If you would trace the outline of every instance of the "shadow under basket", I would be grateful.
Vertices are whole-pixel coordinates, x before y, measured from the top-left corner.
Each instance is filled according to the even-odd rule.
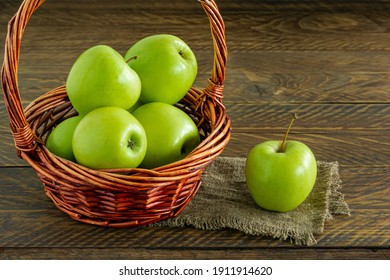
[[[212,74],[205,89],[191,88],[185,97],[176,105],[187,113],[197,124],[202,141],[185,159],[151,170],[139,168],[108,170],[93,170],[56,156],[49,152],[45,146],[45,141],[49,132],[61,121],[77,114],[70,103],[64,85],[60,86],[40,96],[25,108],[23,109],[18,85],[17,72],[22,34],[33,12],[45,1],[41,0],[25,0],[9,23],[5,47],[4,63],[2,69],[2,86],[17,154],[33,168],[43,184],[47,195],[59,209],[74,219],[82,222],[101,226],[116,227],[131,227],[149,224],[175,216],[183,210],[197,192],[201,184],[201,175],[204,170],[225,148],[230,138],[231,124],[222,101],[222,95],[225,76],[225,68],[227,56],[224,23],[214,0],[199,0],[209,20],[214,51],[214,57]]]

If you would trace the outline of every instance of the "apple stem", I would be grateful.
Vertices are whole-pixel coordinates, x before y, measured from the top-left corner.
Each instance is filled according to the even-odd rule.
[[[133,60],[137,59],[137,56],[132,56],[134,57],[130,57],[127,61],[126,59],[126,63],[127,63]]]
[[[284,152],[285,150],[285,146],[288,135],[294,121],[294,120],[298,118],[298,115],[295,113],[293,113],[291,118],[290,123],[285,134],[284,138],[280,147],[278,151],[279,152]]]

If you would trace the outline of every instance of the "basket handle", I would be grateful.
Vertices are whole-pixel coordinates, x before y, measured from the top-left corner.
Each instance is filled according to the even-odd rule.
[[[10,125],[19,157],[21,151],[28,152],[34,151],[40,141],[31,128],[28,123],[23,108],[18,83],[18,67],[20,54],[21,40],[26,26],[33,13],[46,0],[24,0],[16,13],[8,23],[8,29],[5,43],[4,60],[1,72],[2,88],[6,107],[10,121]],[[199,0],[205,12],[209,19],[214,48],[214,58],[212,74],[207,87],[203,92],[204,95],[211,97],[214,102],[222,103],[222,94],[225,77],[225,71],[227,56],[227,51],[225,37],[225,30],[224,23],[217,6],[214,0]]]
[[[226,39],[225,34],[225,25],[221,15],[220,16],[219,10],[214,0],[199,0],[205,12],[209,19],[212,38],[213,39],[214,53],[214,57],[212,75],[208,82],[207,87],[203,91],[202,95],[198,97],[201,98],[206,96],[210,97],[214,104],[219,103],[223,108],[222,100],[223,96],[222,94],[224,86],[226,65],[228,52],[227,51]]]
[[[1,72],[2,87],[3,91],[6,108],[7,109],[10,121],[10,125],[19,157],[21,151],[29,152],[35,150],[37,144],[40,140],[36,136],[27,122],[22,105],[18,83],[18,68],[20,53],[21,40],[26,26],[31,16],[34,12],[45,0],[24,0],[16,13],[8,23],[8,29],[5,43],[4,60]]]

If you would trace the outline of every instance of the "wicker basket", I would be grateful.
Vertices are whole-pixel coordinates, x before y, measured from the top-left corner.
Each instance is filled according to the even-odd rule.
[[[183,160],[151,170],[143,169],[92,170],[56,156],[49,152],[44,144],[50,130],[61,121],[76,114],[67,96],[64,85],[56,88],[42,95],[23,109],[18,84],[18,68],[21,40],[26,25],[34,11],[42,4],[45,0],[25,0],[14,17],[9,22],[5,48],[4,63],[2,69],[2,86],[17,154],[33,168],[42,182],[47,195],[59,209],[78,221],[96,225],[112,227],[129,227],[149,224],[175,216],[182,211],[201,186],[201,175],[207,165],[220,155],[230,139],[230,120],[222,103],[222,94],[225,76],[225,66],[227,57],[224,24],[214,0],[199,0],[209,20],[214,50],[214,57],[212,74],[206,89],[191,88],[185,97],[177,105],[194,119],[198,126],[202,140],[201,144]]]

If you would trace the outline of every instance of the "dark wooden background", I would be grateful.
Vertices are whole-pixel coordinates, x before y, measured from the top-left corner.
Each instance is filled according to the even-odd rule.
[[[340,216],[327,223],[323,234],[316,236],[318,244],[312,247],[300,247],[266,237],[252,237],[232,230],[204,231],[188,228],[157,228],[107,229],[78,223],[56,209],[45,195],[41,184],[30,167],[16,156],[4,102],[0,102],[0,259],[70,258],[105,259],[232,259],[390,259],[390,1],[292,1],[222,0],[217,2],[225,21],[229,54],[224,97],[224,102],[232,121],[232,139],[224,152],[225,156],[246,156],[251,147],[264,140],[282,138],[292,111],[300,115],[289,137],[308,143],[319,160],[339,162],[345,198],[351,209],[351,216]],[[89,0],[47,0],[30,21],[23,38],[19,71],[19,84],[23,102],[27,104],[43,93],[65,83],[68,71],[76,58],[86,48],[98,44],[108,44],[124,54],[129,46],[142,37],[157,33],[175,33],[189,44],[198,58],[199,72],[196,85],[202,88],[211,74],[212,58],[212,45],[208,22],[198,2],[194,0],[153,1],[135,0]],[[20,6],[21,0],[0,0],[0,39],[4,42],[7,22]],[[4,50],[0,49],[1,63]]]

